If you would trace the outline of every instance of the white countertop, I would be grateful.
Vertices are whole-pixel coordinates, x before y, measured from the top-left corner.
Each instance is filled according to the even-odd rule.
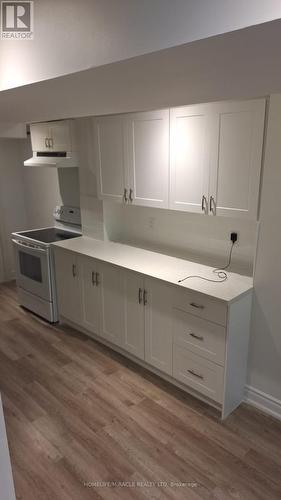
[[[228,278],[225,282],[219,283],[208,282],[204,280],[196,278],[190,278],[179,284],[178,280],[190,275],[198,275],[212,279],[216,279],[216,275],[212,272],[214,268],[204,265],[135,247],[123,244],[106,241],[97,240],[87,237],[82,236],[77,238],[62,241],[53,244],[53,246],[62,248],[109,263],[152,277],[159,279],[174,285],[177,285],[183,288],[203,293],[209,296],[229,303],[253,289],[253,278],[233,273],[227,273]]]
[[[0,494],[1,500],[16,500],[10,460],[8,445],[7,441],[5,425],[3,412],[2,408],[1,395],[0,396]]]

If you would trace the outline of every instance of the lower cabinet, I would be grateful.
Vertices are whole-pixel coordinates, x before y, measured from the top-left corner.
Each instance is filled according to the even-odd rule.
[[[82,322],[82,311],[81,288],[81,271],[79,263],[80,260],[77,255],[71,252],[66,252],[62,250],[56,250],[55,255],[56,279],[58,302],[60,315],[76,323]]]
[[[247,353],[250,327],[251,305],[251,293],[243,295],[232,303],[228,304],[213,297],[176,286],[171,286],[163,281],[148,277],[120,267],[62,249],[55,248],[55,258],[57,290],[60,316],[84,328],[90,334],[94,334],[138,358],[163,373],[169,375],[174,383],[179,383],[188,390],[221,408],[223,419],[239,405],[243,398],[247,372]]]
[[[147,278],[145,281],[145,300],[146,304],[145,311],[145,361],[151,365],[170,375],[172,374],[172,318],[171,295],[171,288],[161,281]]]
[[[144,280],[142,276],[136,273],[127,271],[123,271],[124,279],[124,302],[125,324],[122,347],[129,352],[140,359],[144,360],[145,356],[145,346],[144,337],[145,327],[144,304]]]

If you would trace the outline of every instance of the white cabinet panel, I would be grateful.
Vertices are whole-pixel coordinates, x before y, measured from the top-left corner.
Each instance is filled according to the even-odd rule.
[[[164,208],[168,207],[169,162],[169,110],[161,110],[144,113],[139,113],[128,115],[127,122],[128,131],[129,169],[129,176],[130,180],[129,185],[132,190],[132,194],[133,204]]]
[[[100,282],[99,286],[101,287],[101,335],[107,340],[115,344],[121,345],[125,326],[124,290],[124,286],[123,273],[122,269],[106,264],[100,264]]]
[[[31,139],[32,146],[32,150],[36,152],[42,151],[49,151],[49,147],[47,145],[46,139],[50,137],[50,132],[49,123],[36,123],[30,125]]]
[[[223,398],[224,374],[224,368],[201,357],[194,354],[181,346],[175,345],[173,347],[173,374],[174,378],[212,399],[220,403],[222,402]]]
[[[71,133],[71,120],[64,120],[62,121],[50,122],[50,132],[49,136],[51,139],[50,145],[50,149],[54,151],[62,151],[64,152],[73,151]]]
[[[122,347],[126,350],[140,359],[144,359],[144,317],[143,294],[144,282],[143,278],[139,274],[124,271],[124,281],[125,303],[125,325],[123,343]]]
[[[171,297],[171,288],[159,281],[151,279],[145,279],[145,290],[146,294],[145,299],[145,361],[162,371],[172,375],[172,320]]]
[[[49,151],[64,152],[76,151],[76,138],[74,120],[59,120],[54,122],[36,123],[30,125],[32,147],[32,151],[39,152]]]
[[[232,103],[220,103],[214,106],[217,118],[217,154],[212,167],[210,182],[210,196],[213,196],[213,213],[217,215],[223,215],[239,217],[257,218],[258,201],[262,152],[264,125],[265,101],[261,100]]]
[[[126,166],[126,150],[124,126],[124,120],[123,116],[108,116],[94,119],[94,136],[95,158],[95,163],[97,171],[98,183],[98,193],[100,198],[115,201],[123,201],[124,191],[127,183]]]
[[[94,259],[83,257],[79,257],[79,266],[81,270],[82,284],[81,283],[82,299],[82,318],[83,326],[94,333],[98,335],[100,334],[100,322],[101,300],[101,291],[100,282],[101,282],[99,265]]]
[[[212,129],[212,119],[208,105],[197,105],[171,109],[170,114],[170,165],[171,169],[170,186],[170,208],[200,213],[206,213],[208,202],[209,165],[210,161],[210,144]],[[204,204],[202,209],[202,205],[203,196],[205,196]]]
[[[55,259],[56,277],[59,311],[60,315],[76,323],[80,323],[82,318],[81,311],[81,282],[80,269],[77,256],[70,252],[55,250]]]

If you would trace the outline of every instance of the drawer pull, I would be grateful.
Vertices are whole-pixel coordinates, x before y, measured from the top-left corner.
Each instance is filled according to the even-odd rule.
[[[195,308],[200,309],[204,309],[205,307],[204,305],[198,304],[194,302],[191,302],[190,305]]]
[[[203,341],[204,339],[204,337],[202,336],[197,335],[193,333],[190,333],[189,335],[194,338],[198,340]]]
[[[139,288],[138,295],[138,303],[141,304],[142,304],[143,298],[143,292],[142,288]]]
[[[197,373],[192,370],[188,369],[187,371],[192,375],[198,378],[203,379],[204,379],[203,375]]]

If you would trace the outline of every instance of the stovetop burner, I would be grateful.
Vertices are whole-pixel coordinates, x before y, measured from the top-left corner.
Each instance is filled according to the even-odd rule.
[[[39,229],[28,231],[18,232],[17,235],[27,237],[37,241],[41,243],[52,243],[81,236],[81,234],[69,231],[54,227]]]

